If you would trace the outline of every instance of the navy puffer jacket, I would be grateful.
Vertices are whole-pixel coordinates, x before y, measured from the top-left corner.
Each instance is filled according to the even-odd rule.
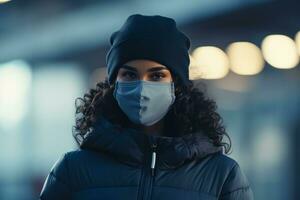
[[[124,129],[111,123],[103,118],[84,140],[80,149],[68,152],[55,163],[47,177],[40,195],[40,200],[67,200],[71,199],[78,200],[181,200],[253,200],[253,194],[248,181],[236,161],[223,154],[221,148],[215,146],[201,133],[190,134],[182,137],[169,137],[144,134],[137,130],[128,128]]]

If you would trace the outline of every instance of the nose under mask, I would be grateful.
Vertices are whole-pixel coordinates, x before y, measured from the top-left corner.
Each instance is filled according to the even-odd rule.
[[[163,118],[168,111],[175,100],[174,82],[158,82],[150,81],[137,80],[133,81],[116,81],[115,88],[113,95],[117,101],[121,109],[128,117],[132,122],[139,124],[143,124],[149,126],[154,124]]]

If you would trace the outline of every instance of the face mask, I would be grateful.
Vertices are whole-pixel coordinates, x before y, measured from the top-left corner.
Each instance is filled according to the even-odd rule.
[[[135,81],[120,81],[122,82],[116,81],[115,89],[113,95],[117,101],[120,107],[132,122],[139,124],[143,124],[148,126],[152,125],[162,119],[168,111],[175,100],[174,82],[157,82],[137,80]]]

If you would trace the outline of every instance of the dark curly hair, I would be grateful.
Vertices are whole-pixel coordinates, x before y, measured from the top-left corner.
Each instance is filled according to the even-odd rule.
[[[221,116],[216,112],[217,108],[215,101],[206,97],[204,92],[191,81],[189,85],[184,85],[180,79],[175,76],[173,80],[175,84],[175,92],[176,98],[170,109],[164,119],[164,128],[163,133],[167,136],[177,137],[202,130],[211,139],[216,146],[223,146],[226,154],[228,154],[231,148],[231,140],[225,129]],[[104,116],[113,123],[119,124],[123,127],[129,127],[133,124],[122,110],[121,110],[113,96],[115,85],[108,82],[107,76],[104,81],[97,82],[95,89],[90,89],[82,98],[80,97],[76,98],[75,103],[76,110],[75,115],[75,124],[73,127],[73,136],[79,146],[80,146],[83,140],[91,130],[99,115],[103,115]],[[224,135],[228,138],[228,142],[223,142]]]

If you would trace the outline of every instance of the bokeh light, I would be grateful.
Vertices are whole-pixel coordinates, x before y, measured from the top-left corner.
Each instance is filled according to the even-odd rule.
[[[3,3],[5,3],[10,1],[12,0],[0,0],[0,4]]]
[[[272,124],[268,124],[268,122],[267,121],[265,125],[260,132],[256,137],[254,143],[253,154],[256,162],[259,167],[266,169],[279,165],[286,152],[286,144],[287,146],[285,139],[280,132],[281,130],[277,127],[272,126]]]
[[[298,53],[300,57],[300,31],[298,31],[295,37],[295,40],[298,52]]]
[[[262,43],[262,52],[265,59],[269,64],[276,68],[285,69],[293,68],[294,67],[298,65],[299,59],[295,42],[290,38],[288,36],[282,35],[270,35],[266,37],[265,37]]]
[[[31,86],[31,80],[32,78],[30,66],[25,62],[21,60],[16,60],[10,62],[1,64],[0,67],[0,123],[0,127],[4,128],[8,128],[16,126],[22,119],[25,115],[28,108],[28,101],[27,97],[28,95],[28,91]]]
[[[204,47],[200,47],[196,48],[192,53],[193,61],[192,73],[196,71],[196,76],[197,78],[208,79],[219,79],[225,77],[229,71],[229,61],[227,55],[220,49],[216,47],[212,46],[202,46]]]
[[[189,79],[191,80],[195,80],[200,79],[202,74],[199,68],[197,67],[195,59],[189,54],[190,61],[189,68]]]
[[[261,51],[255,44],[248,42],[236,42],[231,44],[230,44],[228,48],[227,49],[227,53],[229,58],[230,64],[230,69],[234,72],[241,75],[252,75],[257,74],[262,71],[262,70],[264,66],[264,60]]]

